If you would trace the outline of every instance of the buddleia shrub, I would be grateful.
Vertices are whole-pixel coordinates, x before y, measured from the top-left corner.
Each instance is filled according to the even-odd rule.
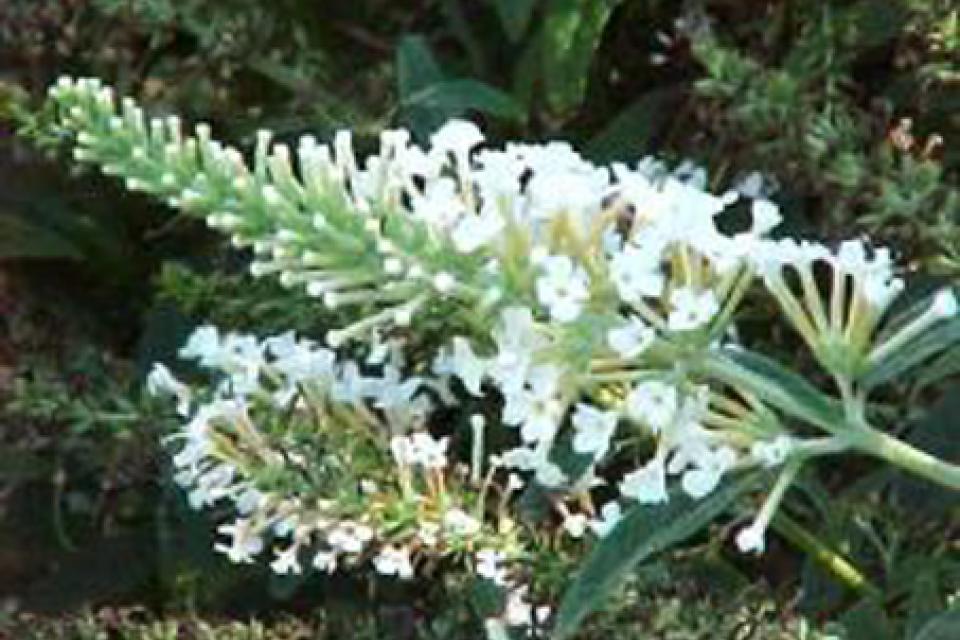
[[[349,131],[338,131],[329,145],[306,134],[294,149],[261,131],[253,158],[215,140],[210,126],[200,123],[189,136],[179,117],[151,118],[131,99],[121,99],[97,80],[62,78],[49,92],[60,133],[73,141],[73,158],[206,222],[250,256],[250,273],[305,292],[315,305],[341,314],[320,341],[287,332],[263,337],[200,325],[178,353],[195,371],[175,376],[176,363],[157,364],[146,383],[152,392],[170,397],[183,426],[166,437],[176,475],[192,506],[224,513],[215,548],[237,564],[264,559],[278,575],[367,569],[401,581],[452,570],[489,584],[499,601],[486,618],[488,635],[549,628],[567,637],[636,562],[693,535],[753,494],[766,496],[748,524],[737,527],[736,544],[743,553],[763,553],[768,528],[801,469],[827,456],[842,461],[864,454],[950,489],[960,488],[960,469],[897,438],[872,408],[873,393],[960,341],[956,292],[948,287],[900,313],[890,310],[910,284],[890,249],[860,238],[827,245],[781,233],[779,207],[763,195],[706,191],[697,177],[654,160],[594,166],[566,142],[487,144],[476,124],[451,119],[419,146],[404,129],[384,130],[379,152],[358,160]],[[764,344],[737,330],[741,310],[766,297],[778,311],[775,322],[795,333],[821,371],[815,378],[764,354]],[[545,557],[572,560],[588,556],[557,611],[541,590]],[[734,207],[745,209],[750,222],[735,232],[722,224]],[[530,504],[539,504],[541,518],[528,517]]]

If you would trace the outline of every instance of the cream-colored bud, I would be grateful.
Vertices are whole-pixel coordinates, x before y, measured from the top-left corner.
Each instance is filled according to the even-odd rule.
[[[396,325],[403,327],[409,326],[412,320],[412,312],[408,307],[403,307],[396,310],[394,314],[394,321]]]
[[[339,304],[339,295],[334,291],[326,291],[323,295],[323,302],[324,306],[331,310],[336,309]]]
[[[932,303],[931,310],[934,314],[943,319],[950,318],[956,315],[958,311],[958,302],[955,294],[952,288],[947,288],[939,291],[935,296]]]
[[[456,284],[456,281],[452,275],[446,272],[440,272],[433,277],[433,284],[437,291],[443,294],[451,292]]]
[[[399,275],[403,269],[403,261],[396,257],[390,257],[385,259],[383,265],[384,270],[387,274],[394,275]]]

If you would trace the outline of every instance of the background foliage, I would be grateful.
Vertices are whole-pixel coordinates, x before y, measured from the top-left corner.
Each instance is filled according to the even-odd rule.
[[[161,112],[211,122],[219,135],[249,150],[256,129],[267,126],[284,139],[308,130],[327,137],[337,127],[354,127],[363,147],[385,126],[402,124],[421,139],[450,116],[466,115],[483,123],[491,138],[568,138],[598,163],[655,154],[703,175],[716,190],[734,186],[775,192],[790,230],[829,240],[862,231],[894,246],[910,269],[935,274],[916,278],[919,289],[960,275],[960,150],[960,12],[950,0],[843,1],[463,0],[321,2],[298,0],[6,0],[0,11],[0,309],[0,514],[0,594],[11,625],[24,610],[44,613],[132,601],[163,611],[245,616],[283,609],[304,614],[324,602],[322,624],[358,611],[403,638],[468,632],[483,613],[482,599],[460,583],[421,585],[401,593],[366,576],[300,585],[267,580],[258,569],[238,570],[211,556],[208,524],[187,509],[166,478],[158,442],[165,418],[140,392],[143,372],[153,360],[171,358],[185,333],[200,320],[265,333],[289,328],[318,337],[326,321],[303,296],[246,276],[243,257],[206,230],[97,176],[78,178],[57,156],[57,141],[44,135],[44,113],[33,113],[47,85],[61,73],[100,76]],[[718,617],[748,620],[729,637],[816,637],[812,628],[850,638],[948,638],[960,587],[960,507],[957,497],[863,462],[811,472],[777,526],[782,535],[759,561],[731,552],[726,531],[693,540],[684,551],[648,558],[631,571],[626,589],[583,635],[619,633],[669,638],[715,638]],[[898,381],[889,393],[889,409],[907,439],[948,459],[960,460],[956,405],[960,352],[944,354],[928,377]],[[768,329],[761,310],[742,324],[795,360],[793,338]],[[179,637],[160,622],[123,619],[138,628],[129,637]],[[542,589],[556,589],[570,567],[559,566]],[[219,637],[186,620],[197,638]],[[89,616],[66,624],[110,626]]]

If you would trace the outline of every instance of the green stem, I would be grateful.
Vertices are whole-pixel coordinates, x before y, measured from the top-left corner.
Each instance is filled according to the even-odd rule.
[[[842,409],[835,400],[824,395],[801,379],[786,378],[777,381],[778,370],[766,371],[750,369],[720,354],[711,354],[697,365],[703,374],[737,388],[746,389],[755,394],[763,401],[811,424],[818,426],[844,443],[852,450],[876,457],[944,487],[960,491],[960,465],[949,463],[868,425],[863,420],[862,400],[850,394]]]
[[[76,546],[68,533],[64,522],[62,509],[63,493],[66,481],[66,477],[65,472],[58,459],[57,470],[53,479],[53,493],[51,505],[51,514],[54,531],[58,541],[62,548],[68,551],[76,551]]]
[[[788,380],[790,387],[778,381],[771,375],[754,371],[720,354],[711,354],[695,365],[699,371],[709,377],[738,389],[744,389],[757,396],[763,401],[793,416],[819,427],[830,434],[836,434],[843,430],[843,413],[832,398],[827,397],[811,386],[807,387],[804,380]],[[806,387],[801,389],[803,397],[796,390],[802,383]]]
[[[960,491],[960,465],[949,463],[919,449],[897,438],[871,427],[859,427],[851,430],[845,434],[854,449],[879,458],[921,477],[948,488]]]
[[[773,518],[772,527],[785,538],[808,554],[813,560],[848,587],[858,592],[873,598],[879,599],[882,595],[880,590],[867,579],[854,565],[827,545],[804,527],[781,511]]]

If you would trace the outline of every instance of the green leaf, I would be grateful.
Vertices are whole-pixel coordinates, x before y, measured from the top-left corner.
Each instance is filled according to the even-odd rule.
[[[477,578],[471,582],[468,598],[471,606],[478,617],[485,619],[496,616],[503,610],[505,603],[505,589],[489,580]]]
[[[110,199],[104,199],[100,202],[67,193],[67,185],[55,181],[52,187],[49,180],[37,184],[37,179],[44,180],[43,176],[28,174],[23,177],[24,183],[12,192],[0,193],[0,259],[69,259],[83,261],[87,268],[114,276],[128,274],[130,261],[130,244],[122,218],[117,216]],[[13,175],[2,175],[9,182]]]
[[[936,326],[894,353],[867,372],[861,379],[861,383],[868,388],[874,387],[898,377],[930,358],[950,347],[960,341],[960,318],[954,318]]]
[[[767,357],[741,349],[727,349],[709,358],[704,364],[705,372],[719,380],[752,392],[768,403],[795,417],[802,419],[832,432],[843,425],[843,411],[836,400],[822,393],[800,376]]]
[[[960,425],[956,418],[960,409],[960,384],[954,383],[943,387],[941,397],[925,411],[921,418],[910,425],[904,439],[911,445],[942,460],[951,461],[960,460]],[[952,510],[960,507],[960,494],[945,487],[938,486],[911,474],[898,473],[893,475],[891,488],[895,493],[900,504],[920,517],[927,518],[945,517]]]
[[[685,92],[686,84],[678,83],[649,91],[621,112],[599,133],[589,141],[584,150],[585,156],[598,163],[606,163],[611,161],[640,155],[651,151],[655,137],[665,124],[673,115]]]
[[[916,635],[912,640],[956,640],[960,635],[960,608],[955,608],[944,612],[928,622]]]
[[[398,95],[402,105],[408,103],[411,97],[432,85],[444,81],[444,75],[423,36],[413,35],[402,38],[396,50],[396,66]],[[422,106],[413,105],[403,110],[402,117],[415,135],[421,138],[441,125],[445,118],[441,112]]]
[[[76,245],[59,233],[29,220],[15,213],[0,210],[0,259],[68,258],[73,259],[81,259],[83,255]]]
[[[407,36],[398,46],[396,59],[401,116],[417,138],[423,139],[447,120],[471,109],[510,120],[521,121],[525,118],[525,110],[515,99],[505,92],[484,82],[471,79],[447,79],[422,36]]]
[[[960,372],[960,347],[955,346],[937,357],[921,370],[920,370],[914,378],[914,390],[918,391],[947,378],[955,375]]]
[[[550,0],[545,14],[540,43],[533,43],[532,47],[539,44],[542,58],[542,78],[546,92],[546,103],[556,115],[567,116],[581,104],[586,91],[593,56],[599,45],[607,22],[620,0]]]
[[[638,506],[629,511],[611,532],[597,544],[561,601],[558,613],[555,639],[570,638],[585,617],[597,608],[634,568],[637,564],[677,543],[684,541],[705,527],[728,508],[738,497],[755,486],[759,477],[755,474],[749,474],[740,478],[726,482],[707,497],[697,500],[678,492],[666,504],[653,506]]]
[[[421,108],[430,112],[441,115],[443,120],[460,114],[468,110],[475,110],[507,119],[521,121],[525,115],[523,107],[508,94],[484,82],[468,79],[438,81],[404,98],[403,105],[409,108]]]
[[[935,561],[926,563],[920,562],[922,570],[911,577],[912,584],[908,604],[908,613],[906,624],[908,635],[912,636],[938,615],[943,610],[943,603],[940,594],[939,577]]]
[[[494,7],[509,38],[513,42],[517,42],[526,32],[538,0],[493,0]]]
[[[892,624],[875,600],[865,599],[842,616],[841,621],[847,632],[849,640],[894,640],[895,636]]]

